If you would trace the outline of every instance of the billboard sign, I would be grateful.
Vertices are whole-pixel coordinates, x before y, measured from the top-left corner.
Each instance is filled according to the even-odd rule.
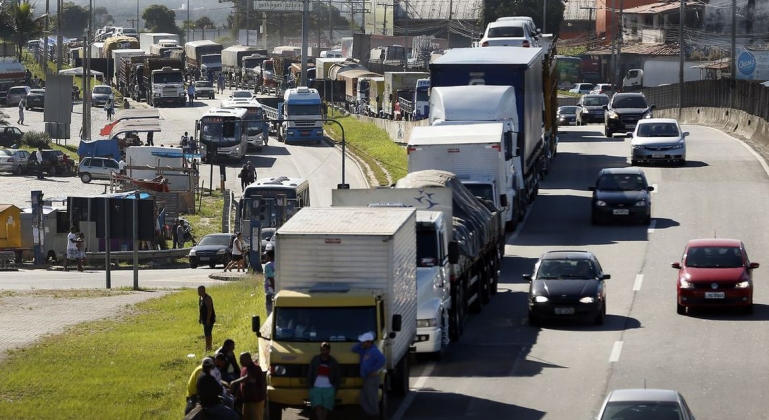
[[[294,1],[256,0],[253,3],[255,11],[270,12],[303,12],[304,1]],[[312,2],[309,2],[309,11],[312,11]]]
[[[765,50],[754,50],[743,48],[738,48],[736,56],[736,79],[762,81],[769,80],[769,51]]]

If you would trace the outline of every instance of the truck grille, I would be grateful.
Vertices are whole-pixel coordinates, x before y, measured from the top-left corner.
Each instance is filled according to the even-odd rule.
[[[161,93],[163,97],[172,97],[179,96],[178,88],[174,86],[171,86],[167,87],[163,87],[161,91],[163,93]]]
[[[286,374],[280,377],[304,378],[307,377],[309,365],[305,364],[286,364],[281,366],[286,367]],[[340,364],[341,378],[355,378],[360,376],[360,369],[359,364]]]
[[[298,120],[294,120],[293,122],[296,127],[304,128],[309,127],[313,127],[316,125],[316,121]]]

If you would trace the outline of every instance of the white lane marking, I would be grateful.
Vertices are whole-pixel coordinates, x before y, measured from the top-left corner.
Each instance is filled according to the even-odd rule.
[[[610,364],[611,363],[620,361],[619,360],[623,344],[623,341],[616,341],[613,346],[609,359]]]
[[[654,219],[652,219],[647,229],[648,234],[649,233],[653,233],[655,231],[656,225],[656,220]]]
[[[736,137],[717,128],[713,127],[691,124],[699,127],[706,128],[711,130],[716,131],[729,138],[740,143],[747,150],[758,160],[767,175],[769,175],[769,165],[764,158],[744,141]]]
[[[422,375],[418,377],[413,387],[402,403],[397,411],[392,418],[392,420],[401,420],[404,415],[406,411],[413,402],[413,401],[416,396],[418,391],[424,387],[427,380],[431,375],[437,363],[429,363],[425,368]]]
[[[644,275],[642,274],[638,274],[636,277],[633,287],[633,291],[639,291],[641,288],[643,280]]]
[[[652,186],[654,189],[654,190],[650,192],[653,194],[655,194],[659,192],[659,185],[657,184],[652,184]]]

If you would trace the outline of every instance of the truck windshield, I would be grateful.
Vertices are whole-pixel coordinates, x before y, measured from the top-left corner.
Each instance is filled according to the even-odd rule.
[[[429,102],[429,98],[428,91],[426,90],[418,90],[416,94],[416,100],[419,102]]]
[[[374,306],[364,307],[324,307],[312,308],[290,307],[275,307],[275,323],[274,338],[283,341],[309,342],[340,341],[357,341],[357,337],[366,332],[373,332],[376,337],[376,310]]]
[[[183,83],[183,77],[181,72],[177,73],[159,73],[154,75],[154,79],[155,83],[160,83],[164,84],[171,83]]]
[[[217,64],[221,62],[221,56],[219,55],[205,55],[201,57],[201,62],[204,64]]]
[[[493,189],[492,185],[488,184],[483,184],[474,183],[470,184],[463,184],[474,196],[479,197],[494,202],[494,198]]]
[[[438,244],[436,232],[434,229],[427,229],[417,228],[417,267],[433,267],[439,265],[440,263]]]
[[[246,68],[252,68],[262,65],[260,64],[264,61],[264,57],[260,59],[245,59],[243,63],[243,67]]]
[[[293,105],[289,104],[287,108],[287,114],[297,116],[295,115],[310,116],[318,116],[321,114],[320,109],[320,104],[311,104]]]

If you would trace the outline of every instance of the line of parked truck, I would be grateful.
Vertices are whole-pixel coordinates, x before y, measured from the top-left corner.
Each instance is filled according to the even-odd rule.
[[[386,418],[387,392],[403,395],[408,392],[409,352],[427,353],[439,359],[451,342],[462,339],[467,313],[479,313],[497,292],[507,233],[523,218],[526,207],[537,195],[540,180],[545,174],[558,146],[555,113],[557,80],[551,38],[543,35],[544,48],[495,47],[451,49],[430,65],[429,125],[414,127],[408,146],[408,174],[391,187],[368,189],[339,189],[332,191],[332,208],[303,208],[276,230],[275,241],[277,271],[274,310],[264,322],[256,316],[251,324],[259,339],[260,365],[268,368],[268,407],[270,419],[280,419],[285,408],[304,408],[307,400],[306,368],[319,342],[326,341],[349,347],[362,333],[371,332],[388,362],[381,373],[380,418]],[[356,355],[342,350],[337,354],[343,382],[336,395],[336,406],[355,405],[361,386]]]

